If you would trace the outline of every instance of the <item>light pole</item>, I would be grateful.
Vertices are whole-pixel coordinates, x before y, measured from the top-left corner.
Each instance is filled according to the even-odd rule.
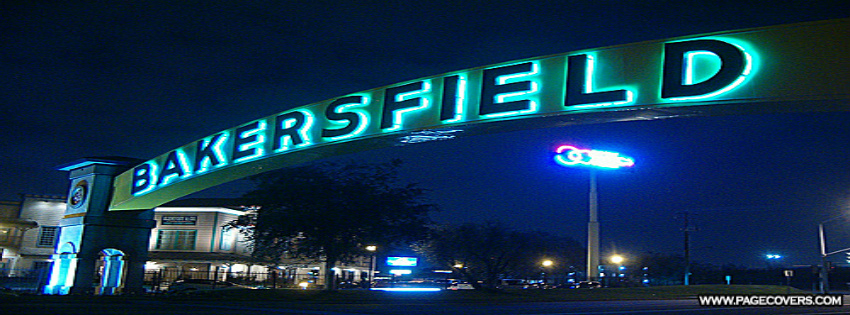
[[[548,259],[543,261],[542,260],[541,266],[542,264],[542,285],[545,287],[547,283],[547,274],[548,268],[552,266],[553,265],[553,261]]]
[[[619,285],[620,280],[619,276],[622,268],[622,263],[623,263],[625,259],[620,255],[614,254],[616,255],[611,256],[610,261],[615,264],[617,268],[617,272],[613,273],[616,281]]]
[[[588,232],[587,281],[598,281],[599,269],[599,233],[598,210],[598,196],[597,187],[596,168],[612,169],[616,169],[624,167],[630,167],[634,165],[634,160],[630,158],[622,156],[614,152],[584,149],[580,149],[570,145],[562,145],[556,149],[555,161],[564,166],[591,166],[590,173],[589,211]]]
[[[371,288],[374,277],[375,265],[376,264],[375,259],[375,251],[377,250],[377,246],[373,245],[369,245],[364,248],[371,253],[370,258],[370,267],[368,277],[368,283],[367,288]]]
[[[829,269],[829,263],[827,260],[828,256],[844,252],[850,251],[850,248],[847,248],[831,252],[827,252],[824,226],[825,224],[847,216],[849,214],[843,214],[820,222],[818,226],[819,238],[819,243],[821,258],[822,267],[820,271],[820,289],[821,293],[828,293],[829,289],[828,277]]]

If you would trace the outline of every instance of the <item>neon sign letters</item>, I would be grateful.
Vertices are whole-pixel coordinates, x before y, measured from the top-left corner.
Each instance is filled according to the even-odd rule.
[[[585,149],[580,149],[570,145],[562,145],[556,149],[555,161],[560,164],[566,166],[587,166],[603,168],[616,169],[626,167],[631,167],[635,164],[633,159],[623,156],[615,152]]]
[[[562,115],[574,112],[602,111],[631,106],[675,104],[686,105],[689,101],[699,99],[721,100],[753,77],[758,59],[750,45],[741,39],[715,38],[659,43],[653,53],[632,55],[630,51],[613,49],[560,55],[461,71],[352,94],[327,101],[296,108],[229,129],[189,144],[141,164],[122,175],[125,192],[115,191],[126,200],[148,194],[159,189],[205,175],[287,153],[342,142],[391,134],[434,129],[451,129],[468,124],[547,115]],[[608,152],[562,147],[557,159],[564,165],[586,165],[609,168],[630,166],[631,160]],[[628,82],[635,77],[641,77],[640,82]],[[242,174],[230,174],[230,179]]]

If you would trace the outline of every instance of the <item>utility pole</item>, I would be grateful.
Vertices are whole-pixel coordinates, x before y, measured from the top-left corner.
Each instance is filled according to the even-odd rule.
[[[689,285],[689,279],[691,274],[690,269],[691,265],[690,252],[690,232],[697,230],[690,224],[689,217],[689,211],[686,210],[682,213],[683,217],[683,225],[682,230],[684,233],[684,257],[685,261],[684,280],[684,285]]]

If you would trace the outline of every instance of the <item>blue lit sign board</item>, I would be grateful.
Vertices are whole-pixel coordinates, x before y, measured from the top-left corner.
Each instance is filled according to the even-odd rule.
[[[571,122],[579,114],[629,114],[628,119],[651,119],[671,108],[692,108],[698,116],[700,106],[735,105],[745,106],[780,101],[816,101],[845,104],[835,100],[850,99],[850,88],[845,75],[850,69],[843,47],[850,46],[849,36],[830,36],[828,45],[817,42],[819,34],[850,34],[850,20],[843,19],[711,34],[581,51],[509,62],[428,77],[355,93],[300,107],[292,108],[207,136],[142,163],[115,178],[111,210],[149,209],[171,200],[220,184],[278,168],[345,153],[342,148],[378,147],[436,139],[448,139],[463,135],[475,125],[531,118],[562,118],[560,122]],[[603,160],[572,150],[574,159],[563,159],[565,163],[591,164]],[[399,139],[396,143],[376,139]],[[345,144],[359,140],[358,146]]]
[[[414,257],[388,257],[385,263],[389,266],[401,266],[412,267],[417,266],[418,258]]]

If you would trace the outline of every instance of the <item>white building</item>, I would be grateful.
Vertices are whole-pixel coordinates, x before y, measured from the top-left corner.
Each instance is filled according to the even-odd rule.
[[[65,197],[57,196],[24,195],[19,202],[6,201],[0,202],[0,251],[2,251],[2,260],[0,260],[0,269],[5,270],[4,274],[15,275],[20,270],[43,269],[49,268],[56,241],[59,234],[59,221],[65,213]]]
[[[236,228],[227,228],[227,224],[252,210],[233,199],[186,199],[172,202],[154,209],[155,228],[151,230],[148,261],[146,265],[146,281],[158,281],[154,286],[180,278],[215,278],[224,280],[245,279],[261,282],[274,275],[277,287],[290,286],[305,282],[322,285],[324,271],[321,263],[316,261],[290,260],[279,266],[269,266],[251,263],[251,245]],[[67,198],[60,196],[23,195],[21,202],[0,201],[0,248],[3,258],[0,262],[0,273],[11,276],[35,270],[50,270],[51,258],[60,233],[59,222],[65,212]],[[340,266],[336,272],[341,281],[358,282],[365,278],[369,270],[369,258],[364,258],[348,266]]]

